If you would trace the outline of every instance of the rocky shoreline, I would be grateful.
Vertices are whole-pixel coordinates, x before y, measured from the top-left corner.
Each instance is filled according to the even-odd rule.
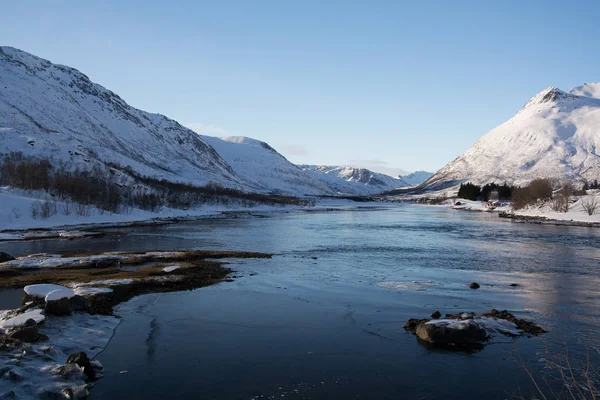
[[[521,223],[543,224],[547,225],[566,226],[576,226],[587,227],[600,228],[600,222],[588,222],[584,221],[564,220],[553,219],[545,217],[537,216],[531,216],[515,214],[511,212],[502,212],[497,215],[501,218],[509,219],[514,222]]]
[[[190,290],[224,281],[232,271],[221,262],[215,260],[230,258],[271,258],[271,254],[244,252],[208,251],[147,252],[68,254],[59,255],[39,254],[16,258],[0,252],[0,288],[24,288],[22,307],[14,310],[0,311],[0,379],[10,382],[9,391],[0,390],[0,398],[30,398],[77,399],[86,397],[95,380],[102,376],[102,365],[97,361],[91,361],[108,343],[119,321],[113,314],[114,306],[141,294]]]

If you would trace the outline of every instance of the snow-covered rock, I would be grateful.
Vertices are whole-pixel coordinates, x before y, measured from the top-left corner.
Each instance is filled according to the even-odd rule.
[[[51,292],[65,290],[71,290],[63,286],[54,284],[36,284],[23,287],[26,294],[33,297],[45,299]]]
[[[37,323],[40,323],[44,321],[46,317],[45,316],[42,309],[38,308],[33,308],[21,314],[8,318],[4,320],[0,320],[0,328],[4,330],[7,329],[17,327],[24,325],[27,320],[32,319]]]
[[[334,166],[301,165],[300,168],[330,188],[334,193],[346,195],[370,195],[410,185],[400,179],[383,174],[371,171],[367,169],[361,168]]]
[[[553,87],[547,88],[530,99],[511,119],[484,135],[465,153],[445,166],[425,183],[426,187],[432,189],[453,186],[461,182],[468,181],[478,184],[505,182],[518,185],[524,184],[536,178],[554,178],[576,180],[592,180],[600,178],[600,137],[598,129],[600,125],[600,83],[591,83],[575,88],[568,93]]]
[[[75,294],[73,290],[69,288],[64,287],[64,288],[51,291],[45,296],[45,301],[48,302],[56,301],[62,299],[70,299],[75,296]]]

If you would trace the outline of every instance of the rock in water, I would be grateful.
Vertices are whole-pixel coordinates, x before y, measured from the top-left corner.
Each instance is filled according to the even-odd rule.
[[[47,301],[45,307],[45,311],[47,314],[51,314],[60,316],[65,315],[70,315],[72,311],[71,300],[65,297],[57,300]]]
[[[403,328],[407,331],[411,333],[415,333],[417,328],[420,323],[428,322],[430,320],[428,319],[410,319],[404,324]]]
[[[22,326],[17,328],[7,336],[12,339],[20,340],[24,342],[31,343],[38,341],[40,338],[38,331],[37,323],[32,319],[28,319]]]
[[[67,362],[67,364],[76,364],[82,367],[83,367],[91,362],[90,361],[86,353],[84,352],[75,352],[77,353],[73,353],[68,357]]]
[[[437,321],[421,322],[417,327],[416,334],[420,339],[433,344],[452,344],[461,345],[478,344],[486,340],[487,334],[485,330],[476,323],[471,320],[435,320]]]
[[[75,364],[82,368],[84,373],[88,378],[90,380],[94,380],[96,376],[96,373],[86,353],[84,352],[78,352],[70,355],[67,360],[67,364]]]
[[[439,319],[441,317],[441,313],[438,311],[436,311],[431,314],[431,318],[435,319]]]
[[[11,261],[15,259],[15,258],[8,254],[4,252],[0,252],[0,263],[8,261]]]
[[[473,282],[468,286],[472,289],[479,289],[480,287],[480,285],[478,283],[474,282]]]

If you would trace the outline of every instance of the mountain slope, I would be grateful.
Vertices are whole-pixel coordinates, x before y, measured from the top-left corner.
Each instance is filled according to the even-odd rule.
[[[95,83],[76,69],[56,64],[11,47],[0,47],[0,154],[14,151],[45,158],[51,158],[58,163],[63,163],[74,169],[108,168],[129,169],[139,175],[198,185],[204,185],[211,182],[252,192],[272,192],[295,195],[316,195],[333,193],[329,188],[294,165],[265,143],[248,138],[234,137],[220,139],[201,135],[162,115],[149,113],[130,106],[116,94]],[[122,182],[133,183],[131,177]]]
[[[402,180],[407,184],[411,186],[420,185],[431,177],[433,173],[425,171],[416,171],[409,174],[403,175],[398,176],[398,179]]]
[[[581,180],[591,180],[600,178],[600,101],[597,97],[600,92],[600,84],[585,84],[567,93],[552,87],[548,88],[531,98],[521,110],[506,122],[484,135],[464,154],[445,166],[426,182],[424,186],[432,189],[446,187],[465,181],[482,184],[494,181],[518,185],[540,177]]]
[[[163,115],[147,113],[130,106],[114,93],[97,84],[91,82],[87,76],[72,68],[55,64],[22,51],[8,47],[0,47],[0,152],[19,151],[40,156],[52,157],[75,166],[108,163],[130,166],[135,171],[143,175],[197,184],[205,184],[211,181],[230,186],[251,189],[216,152],[195,133]]]
[[[202,136],[203,140],[212,146],[223,159],[232,167],[236,174],[247,182],[266,188],[273,192],[284,193],[292,193],[302,195],[312,195],[335,194],[328,187],[317,180],[289,161],[266,143],[258,140],[240,136],[219,138],[208,136]]]
[[[312,176],[326,185],[333,191],[339,194],[354,195],[370,195],[401,187],[408,186],[408,184],[401,180],[384,174],[374,172],[367,169],[350,167],[330,166],[300,165],[301,168]]]

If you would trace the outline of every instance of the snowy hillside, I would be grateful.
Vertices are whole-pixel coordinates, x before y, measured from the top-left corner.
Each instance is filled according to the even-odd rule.
[[[426,182],[426,187],[435,188],[451,186],[461,181],[469,181],[479,184],[494,182],[505,182],[519,185],[539,177],[545,177],[566,179],[591,180],[600,179],[600,157],[598,151],[600,147],[600,83],[582,85],[569,93],[550,87],[531,98],[519,112],[506,122],[484,135],[464,154],[445,166]]]
[[[290,193],[301,195],[312,195],[335,194],[328,187],[289,161],[266,143],[253,139],[241,136],[220,138],[207,136],[201,136],[203,140],[214,148],[217,152],[233,169],[235,173],[245,181],[261,187],[268,188],[271,192]]]
[[[407,184],[411,186],[420,185],[431,177],[433,173],[425,171],[416,171],[406,175],[401,175],[397,178],[401,180]]]
[[[408,186],[408,184],[402,180],[383,174],[374,172],[367,169],[350,167],[328,166],[300,165],[301,168],[312,176],[326,185],[338,194],[361,195],[370,195],[397,188]]]
[[[223,138],[203,137],[163,115],[148,113],[130,106],[116,94],[89,80],[87,76],[72,68],[58,65],[11,47],[0,47],[0,154],[19,151],[37,157],[54,159],[53,163],[63,163],[69,167],[85,169],[110,167],[120,175],[123,182],[132,182],[124,167],[129,167],[139,175],[172,181],[203,185],[212,182],[253,192],[273,192],[295,195],[333,194],[330,189],[288,161],[265,143],[246,138]]]
[[[82,167],[93,164],[110,163],[126,166],[143,175],[198,184],[205,184],[211,181],[234,187],[248,188],[246,184],[235,174],[230,166],[208,145],[192,131],[162,115],[148,113],[129,106],[118,95],[90,81],[87,76],[72,68],[53,64],[48,61],[10,47],[0,47],[0,154],[12,151],[22,151],[26,154],[49,157]]]

